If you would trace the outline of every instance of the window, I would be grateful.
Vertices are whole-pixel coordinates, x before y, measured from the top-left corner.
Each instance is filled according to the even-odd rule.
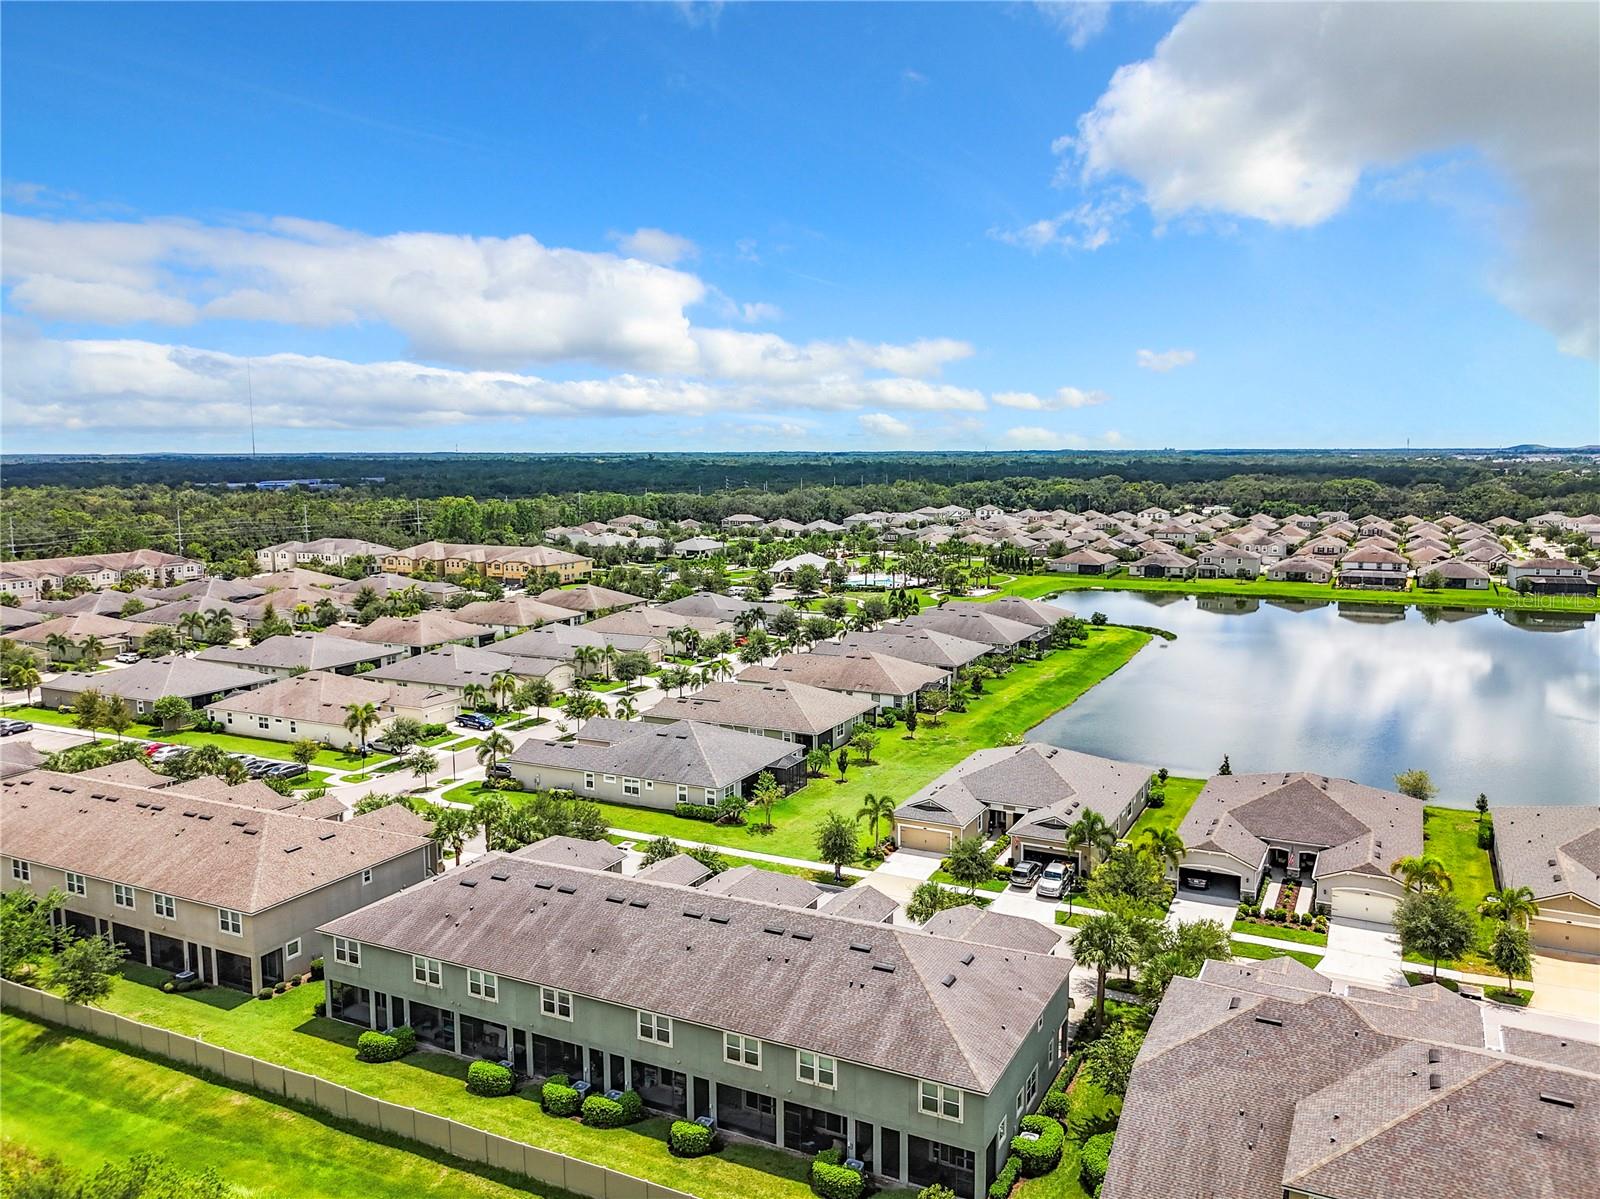
[[[630,796],[638,796],[640,793],[640,784],[638,778],[632,778],[624,777],[622,781],[623,793]]]
[[[545,1015],[564,1020],[572,1021],[573,999],[571,993],[550,987],[541,987],[541,1010]]]
[[[219,909],[219,927],[222,932],[237,936],[242,934],[242,918],[239,912],[226,909]]]
[[[797,1077],[800,1081],[831,1089],[837,1089],[837,1062],[834,1058],[799,1049],[797,1053]]]
[[[1019,1119],[1022,1115],[1032,1104],[1037,1094],[1037,1085],[1038,1073],[1036,1066],[1031,1072],[1024,1087],[1016,1095],[1016,1112]]]
[[[924,1114],[958,1122],[962,1121],[962,1092],[957,1088],[925,1081],[920,1083],[919,1110]]]
[[[609,774],[604,774],[604,781],[608,784],[613,784],[617,781],[615,775]]]
[[[490,1002],[498,1002],[498,979],[495,974],[468,968],[467,974],[468,995]]]
[[[333,937],[334,959],[336,963],[358,968],[361,964],[361,947],[358,941],[338,937]]]
[[[300,939],[294,939],[287,943],[284,949],[284,955],[286,960],[292,960],[302,955],[302,943]]]
[[[67,893],[71,895],[83,896],[87,894],[86,880],[84,875],[69,871],[65,875],[65,888]]]
[[[361,876],[361,884],[364,886],[369,885],[373,880],[373,871],[371,867],[363,869]]]
[[[586,791],[593,791],[595,788],[595,775],[591,772],[585,772],[584,777],[583,786]]]
[[[133,887],[115,882],[113,886],[114,894],[114,902],[116,906],[130,910],[136,910],[135,893]]]
[[[688,794],[689,790],[687,786],[683,784],[677,784],[676,795],[677,802],[682,803],[688,802]]]
[[[712,788],[708,788],[704,790],[705,802],[709,804],[715,804],[718,797],[718,793],[716,789]]]
[[[154,911],[157,917],[168,919],[175,919],[176,915],[175,899],[171,896],[157,893],[152,896]]]
[[[669,1017],[641,1010],[638,1013],[638,1039],[651,1041],[670,1046],[672,1042],[672,1022]]]
[[[31,882],[31,866],[29,862],[13,858],[11,871],[14,879],[24,882]]]
[[[734,1033],[725,1033],[724,1057],[726,1062],[760,1070],[760,1057],[761,1043],[759,1039]]]
[[[439,960],[413,955],[413,976],[415,981],[426,986],[438,987],[442,986],[442,968]]]

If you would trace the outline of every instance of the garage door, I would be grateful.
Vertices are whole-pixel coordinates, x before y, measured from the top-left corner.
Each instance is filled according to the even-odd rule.
[[[1241,880],[1239,875],[1218,871],[1183,868],[1179,875],[1180,889],[1220,899],[1238,900],[1241,892]]]
[[[899,845],[903,848],[925,850],[943,853],[950,851],[952,843],[952,835],[949,831],[907,826],[900,826],[897,831]]]
[[[1398,900],[1391,895],[1354,888],[1333,889],[1331,909],[1334,916],[1354,920],[1381,923],[1392,923]]]
[[[1543,918],[1534,920],[1532,926],[1532,938],[1536,948],[1590,954],[1600,954],[1600,927],[1567,923],[1558,920]]]
[[[1058,849],[1026,845],[1019,845],[1022,860],[1038,862],[1043,865],[1047,865],[1055,861],[1071,861],[1071,856]]]

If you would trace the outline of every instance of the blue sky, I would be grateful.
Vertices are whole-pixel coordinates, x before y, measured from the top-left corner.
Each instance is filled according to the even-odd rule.
[[[1408,6],[788,5],[123,6],[7,5],[4,48],[5,298],[4,447],[8,450],[241,450],[248,393],[262,449],[587,449],[1476,445],[1597,441],[1596,10],[1588,6]]]

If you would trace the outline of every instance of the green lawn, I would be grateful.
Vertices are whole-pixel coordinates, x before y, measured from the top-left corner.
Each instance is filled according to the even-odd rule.
[[[1145,579],[1119,574],[1112,576],[1049,575],[1052,584],[1046,593],[1080,590],[1152,591],[1187,594],[1232,595],[1244,598],[1280,598],[1384,604],[1409,604],[1466,608],[1519,608],[1600,612],[1600,599],[1585,597],[1562,597],[1556,604],[1536,596],[1523,596],[1497,583],[1489,591],[1427,590],[1386,591],[1340,588],[1322,584],[1273,582],[1263,578],[1247,581],[1220,579]]]
[[[1206,779],[1169,776],[1165,789],[1166,803],[1160,808],[1146,807],[1136,819],[1129,831],[1129,839],[1137,843],[1149,829],[1177,829],[1205,784]]]
[[[1236,933],[1240,932],[1292,942],[1322,946],[1327,946],[1327,935],[1307,928],[1281,926],[1249,918],[1236,918],[1232,926],[1232,931]]]
[[[1301,951],[1282,950],[1233,939],[1230,944],[1231,952],[1235,958],[1255,959],[1262,960],[1283,956],[1291,957],[1309,967],[1314,968],[1322,961],[1322,955]]]
[[[315,1116],[8,1013],[0,1018],[0,1044],[5,1066],[5,1137],[88,1173],[110,1160],[120,1162],[142,1151],[160,1154],[177,1166],[192,1169],[211,1167],[242,1196],[276,1196],[291,1192],[300,1199],[407,1199],[431,1195],[443,1199],[577,1199],[568,1192],[542,1187],[525,1178],[457,1161],[428,1148],[369,1131],[319,1113]]]
[[[881,731],[873,766],[854,761],[841,785],[836,772],[814,780],[773,806],[774,832],[755,832],[756,818],[747,826],[721,826],[682,818],[671,812],[606,803],[599,804],[609,825],[635,832],[749,848],[782,856],[813,856],[815,829],[828,812],[839,812],[853,819],[866,792],[888,793],[898,804],[976,749],[997,746],[1007,734],[1022,735],[1060,708],[1065,707],[1122,666],[1150,639],[1147,634],[1120,628],[1092,629],[1088,644],[1016,667],[1006,677],[986,683],[984,695],[975,698],[967,713],[945,715],[936,728],[923,721],[911,740],[902,727]]]
[[[943,869],[934,871],[929,880],[963,890],[967,890],[967,884],[956,879]],[[1008,888],[1008,882],[995,878],[991,878],[977,884],[977,890],[996,893],[1003,892]]]
[[[295,988],[266,1002],[214,988],[172,996],[150,986],[124,978],[102,1006],[115,1012],[312,1074],[391,1101],[404,1104],[696,1194],[748,1196],[752,1199],[807,1199],[807,1160],[770,1147],[734,1145],[706,1158],[685,1161],[671,1156],[664,1141],[668,1120],[652,1119],[626,1129],[596,1130],[570,1120],[547,1117],[525,1091],[513,1098],[485,1099],[467,1094],[464,1083],[468,1061],[423,1050],[397,1063],[374,1065],[356,1062],[353,1049],[360,1029],[335,1020],[314,1017],[312,1007],[324,994],[317,984]],[[187,1122],[173,1121],[180,1133]]]
[[[1513,1006],[1526,1007],[1530,1002],[1534,992],[1530,989],[1517,988],[1509,991],[1502,986],[1483,986],[1486,999]],[[1434,982],[1431,971],[1405,971],[1405,978],[1412,987]],[[1460,984],[1458,980],[1441,976],[1438,980],[1439,985],[1453,992],[1459,992]]]
[[[1490,852],[1477,846],[1477,813],[1473,810],[1431,806],[1424,809],[1424,852],[1441,858],[1451,877],[1453,895],[1474,915],[1495,882]],[[1487,953],[1495,928],[1495,921],[1479,916],[1478,946],[1454,961],[1441,961],[1440,966],[1492,976],[1498,973]],[[1407,953],[1405,961],[1422,962],[1422,958]]]

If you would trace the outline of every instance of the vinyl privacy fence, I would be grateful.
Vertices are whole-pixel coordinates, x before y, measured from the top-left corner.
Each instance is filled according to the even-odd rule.
[[[406,1138],[462,1159],[511,1172],[594,1199],[694,1199],[686,1192],[501,1136],[430,1113],[395,1104],[307,1074],[95,1008],[67,1004],[62,998],[7,980],[0,980],[0,1005],[53,1024],[126,1045],[186,1067],[195,1067],[240,1084],[322,1110],[335,1116],[395,1136]]]

